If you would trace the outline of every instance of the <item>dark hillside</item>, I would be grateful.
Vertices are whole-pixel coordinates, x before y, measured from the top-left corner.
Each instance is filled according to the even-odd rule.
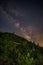
[[[13,33],[4,32],[0,32],[0,65],[43,65],[43,47],[40,47],[33,42],[33,43],[28,41],[25,39],[21,37],[20,37],[17,35]]]

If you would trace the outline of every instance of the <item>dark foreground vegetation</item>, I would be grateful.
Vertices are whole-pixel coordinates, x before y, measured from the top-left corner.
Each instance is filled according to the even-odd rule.
[[[0,65],[43,65],[43,48],[42,48],[37,45],[36,46],[34,42],[32,43],[33,42],[29,42],[25,39],[16,35],[13,33],[6,33],[8,32],[4,33],[0,32]]]

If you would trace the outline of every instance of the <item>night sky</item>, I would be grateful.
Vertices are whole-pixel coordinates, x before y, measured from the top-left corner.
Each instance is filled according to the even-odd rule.
[[[14,33],[25,38],[30,41],[31,39],[31,41],[35,41],[35,42],[39,43],[40,46],[43,46],[43,2],[40,0],[0,0],[0,32],[14,32],[12,33],[16,32]]]

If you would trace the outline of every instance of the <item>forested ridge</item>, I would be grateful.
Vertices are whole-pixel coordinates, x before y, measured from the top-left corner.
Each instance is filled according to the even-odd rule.
[[[43,47],[41,47],[37,44],[36,46],[35,42],[28,41],[25,39],[19,36],[14,33],[4,32],[0,32],[0,65],[43,65]]]

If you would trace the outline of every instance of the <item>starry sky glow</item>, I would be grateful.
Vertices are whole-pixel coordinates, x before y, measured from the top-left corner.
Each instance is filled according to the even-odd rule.
[[[0,33],[1,31],[6,32],[15,32],[16,34],[25,38],[28,40],[34,41],[39,43],[40,46],[43,46],[43,2],[40,0],[41,1],[37,0],[0,0]]]

